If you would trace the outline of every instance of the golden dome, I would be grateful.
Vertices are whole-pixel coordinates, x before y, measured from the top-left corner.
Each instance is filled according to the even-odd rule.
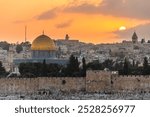
[[[38,36],[32,43],[31,48],[31,50],[56,50],[56,48],[55,44],[53,40],[47,36],[43,34],[43,35]]]

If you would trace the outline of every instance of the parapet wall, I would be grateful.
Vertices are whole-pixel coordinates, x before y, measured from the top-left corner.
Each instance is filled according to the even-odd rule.
[[[68,91],[66,92],[72,91],[76,91],[85,90],[85,78],[71,78],[67,77],[63,78],[55,78],[57,77],[51,78],[46,78],[42,77],[44,78],[0,78],[0,94],[20,94],[33,93],[37,92],[41,90],[51,90],[55,89],[63,91]]]
[[[111,84],[110,86],[111,80],[111,72],[101,71],[87,71],[86,82],[86,91],[89,92],[102,92],[111,90]]]
[[[51,78],[39,78],[39,89],[54,89],[52,88],[57,89],[63,91],[78,91],[85,90],[85,78],[83,77],[62,77],[64,78],[58,77],[55,77]]]
[[[35,78],[0,78],[0,94],[19,94],[34,93],[45,90],[59,90],[69,92],[73,92],[73,91],[77,92],[81,91],[86,90],[86,92],[131,92],[135,91],[140,92],[150,92],[150,76],[124,76],[114,75],[110,72],[106,71],[87,71],[87,76],[85,77],[51,77],[45,78],[47,77]]]
[[[150,76],[112,76],[112,85],[111,83],[112,87],[112,91],[119,92],[125,92],[123,91],[127,92],[126,91],[132,92],[135,91],[133,92],[137,91],[137,92],[141,91],[139,92],[143,91],[150,92]]]
[[[34,78],[20,78],[22,79],[16,78],[0,78],[0,93],[3,94],[9,94],[24,93],[31,93],[37,91],[39,86],[39,82],[38,79]]]
[[[89,92],[150,92],[150,76],[134,76],[136,75],[130,76],[131,75],[127,76],[115,75],[108,71],[89,71],[87,72],[86,83],[86,91]]]

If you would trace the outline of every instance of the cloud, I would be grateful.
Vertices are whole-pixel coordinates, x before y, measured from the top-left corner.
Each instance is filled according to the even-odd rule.
[[[65,8],[64,10],[65,12],[78,13],[93,14],[97,14],[110,15],[120,17],[126,17],[138,19],[150,19],[150,14],[149,16],[147,12],[149,11],[150,5],[150,0],[119,0],[103,0],[102,2],[97,5],[91,4],[90,5],[87,1],[85,4],[85,2],[79,5],[71,5]]]
[[[56,28],[64,28],[68,27],[72,24],[73,20],[72,19],[58,24],[56,24]]]
[[[23,23],[27,23],[33,20],[34,19],[28,19],[26,20],[17,20],[12,22],[12,23],[19,24]]]
[[[146,24],[139,25],[135,27],[128,29],[124,31],[118,31],[112,32],[118,36],[118,38],[122,39],[131,40],[132,35],[135,30],[138,36],[140,41],[142,38],[146,38],[144,39],[149,40],[150,38],[150,32],[149,34],[150,30],[150,23],[146,23]]]
[[[97,7],[91,4],[85,3],[83,4],[82,4],[78,6],[70,6],[64,9],[65,12],[80,13],[91,14],[93,13],[95,13],[93,14],[98,13]]]
[[[57,17],[57,13],[58,9],[56,8],[49,10],[41,14],[36,17],[38,20],[45,20],[52,19],[56,17]]]
[[[36,17],[39,20],[45,20],[52,19],[58,16],[60,12],[61,13],[80,13],[87,14],[92,15],[90,14],[106,15],[110,15],[116,17],[134,18],[135,19],[150,20],[150,16],[148,13],[150,6],[150,0],[114,0],[94,0],[94,2],[90,2],[89,0],[82,0],[84,1],[76,0],[72,0],[70,3],[69,1],[67,5],[64,5],[54,8],[42,13]]]

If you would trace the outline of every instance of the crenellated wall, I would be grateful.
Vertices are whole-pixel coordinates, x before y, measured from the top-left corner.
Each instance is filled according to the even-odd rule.
[[[51,78],[39,78],[39,89],[49,89],[53,88],[64,91],[76,91],[85,90],[85,78],[83,77],[55,77]]]
[[[115,75],[108,71],[89,71],[87,72],[86,83],[86,91],[89,92],[150,92],[150,76],[138,76],[132,75],[127,76]]]
[[[64,91],[76,91],[85,90],[85,78],[81,77],[80,78],[74,77],[75,78],[63,77],[65,78],[60,77],[56,78],[58,77],[47,78],[44,77],[40,78],[0,78],[0,94],[18,94],[18,93],[22,94],[29,93],[33,93],[43,89],[49,90],[54,89],[56,89]]]
[[[87,71],[86,82],[86,91],[89,92],[102,92],[111,90],[111,85],[110,87],[111,79],[111,72],[101,71]]]
[[[48,90],[52,90],[54,89],[69,92],[75,91],[77,92],[81,91],[86,90],[86,92],[136,92],[134,91],[141,92],[150,92],[150,76],[123,76],[115,75],[110,72],[106,71],[87,71],[87,76],[85,77],[52,77],[26,78],[0,78],[0,94],[21,94],[32,93],[36,93],[40,91]]]
[[[119,92],[123,92],[127,91],[131,92],[135,91],[133,92],[138,91],[136,92],[140,91],[144,91],[149,92],[150,90],[150,76],[112,76],[112,91]]]
[[[0,93],[3,94],[8,94],[23,93],[31,93],[37,91],[39,87],[39,83],[38,79],[34,78],[20,78],[22,79],[16,78],[0,78]]]

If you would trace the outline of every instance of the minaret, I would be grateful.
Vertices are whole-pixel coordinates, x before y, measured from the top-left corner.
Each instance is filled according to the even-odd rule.
[[[134,32],[132,37],[132,41],[134,44],[138,42],[138,37],[136,33],[137,32]]]

